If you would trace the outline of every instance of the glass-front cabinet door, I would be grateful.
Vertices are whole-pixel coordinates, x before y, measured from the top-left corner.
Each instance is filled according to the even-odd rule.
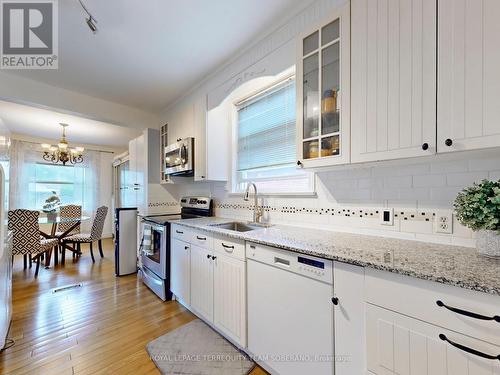
[[[349,162],[350,126],[350,102],[349,98],[350,76],[350,44],[349,3],[338,9],[325,20],[301,35],[298,41],[297,72],[297,154],[299,158],[297,165],[301,167],[318,167]]]

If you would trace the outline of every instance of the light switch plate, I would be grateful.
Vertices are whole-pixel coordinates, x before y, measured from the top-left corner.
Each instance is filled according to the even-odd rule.
[[[382,225],[386,225],[390,226],[394,225],[394,209],[392,208],[384,208],[380,210],[380,222]]]

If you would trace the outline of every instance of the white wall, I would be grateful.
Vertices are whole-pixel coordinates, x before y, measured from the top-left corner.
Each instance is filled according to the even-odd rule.
[[[265,219],[271,222],[345,231],[367,233],[467,246],[475,246],[474,234],[454,220],[453,235],[436,233],[434,216],[443,210],[451,212],[452,204],[457,192],[464,187],[484,178],[500,179],[500,150],[490,150],[477,152],[458,153],[454,155],[438,155],[421,158],[334,167],[316,174],[317,195],[313,197],[264,197],[263,202],[266,209]],[[170,113],[192,101],[202,93],[208,93],[209,108],[213,108],[241,83],[253,78],[277,73],[295,64],[295,37],[310,24],[315,23],[344,1],[326,0],[317,0],[294,17],[284,22],[267,36],[215,72],[162,113],[162,123],[167,122]],[[210,195],[216,198],[217,206],[216,212],[217,216],[251,220],[252,215],[251,207],[241,197],[228,194],[225,183],[194,183],[188,178],[182,183],[176,183],[177,195]],[[384,207],[394,207],[396,215],[393,226],[384,226],[380,224],[378,209]],[[173,191],[173,186],[165,188]]]
[[[113,191],[112,185],[113,181],[113,169],[112,165],[114,154],[107,152],[101,152],[100,154],[101,158],[100,173],[99,181],[100,185],[99,199],[98,206],[104,205],[108,207],[108,213],[105,222],[103,233],[103,237],[107,238],[112,236],[113,230],[113,215],[112,211]]]

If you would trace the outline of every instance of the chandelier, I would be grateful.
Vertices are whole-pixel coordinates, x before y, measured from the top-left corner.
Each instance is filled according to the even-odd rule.
[[[83,154],[84,148],[82,147],[69,148],[68,142],[66,140],[66,135],[65,131],[69,124],[60,123],[63,129],[62,132],[62,136],[59,142],[56,146],[48,144],[41,144],[42,149],[44,150],[43,159],[50,162],[56,164],[60,162],[64,165],[69,162],[72,164],[83,163]]]

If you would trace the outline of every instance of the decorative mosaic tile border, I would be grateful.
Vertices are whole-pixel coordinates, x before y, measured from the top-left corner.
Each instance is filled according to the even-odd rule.
[[[332,216],[357,217],[367,219],[375,219],[379,220],[380,216],[380,209],[374,208],[340,208],[336,207],[326,208],[317,208],[290,206],[276,206],[264,205],[262,207],[265,212],[274,212],[286,214],[306,214]],[[394,218],[407,221],[433,221],[437,213],[433,211],[394,210],[394,211]],[[253,211],[253,205],[249,204],[215,203],[215,208],[219,209],[246,210]]]
[[[175,207],[179,206],[179,203],[174,201],[170,201],[172,202],[149,202],[148,205],[149,208],[160,207]]]

